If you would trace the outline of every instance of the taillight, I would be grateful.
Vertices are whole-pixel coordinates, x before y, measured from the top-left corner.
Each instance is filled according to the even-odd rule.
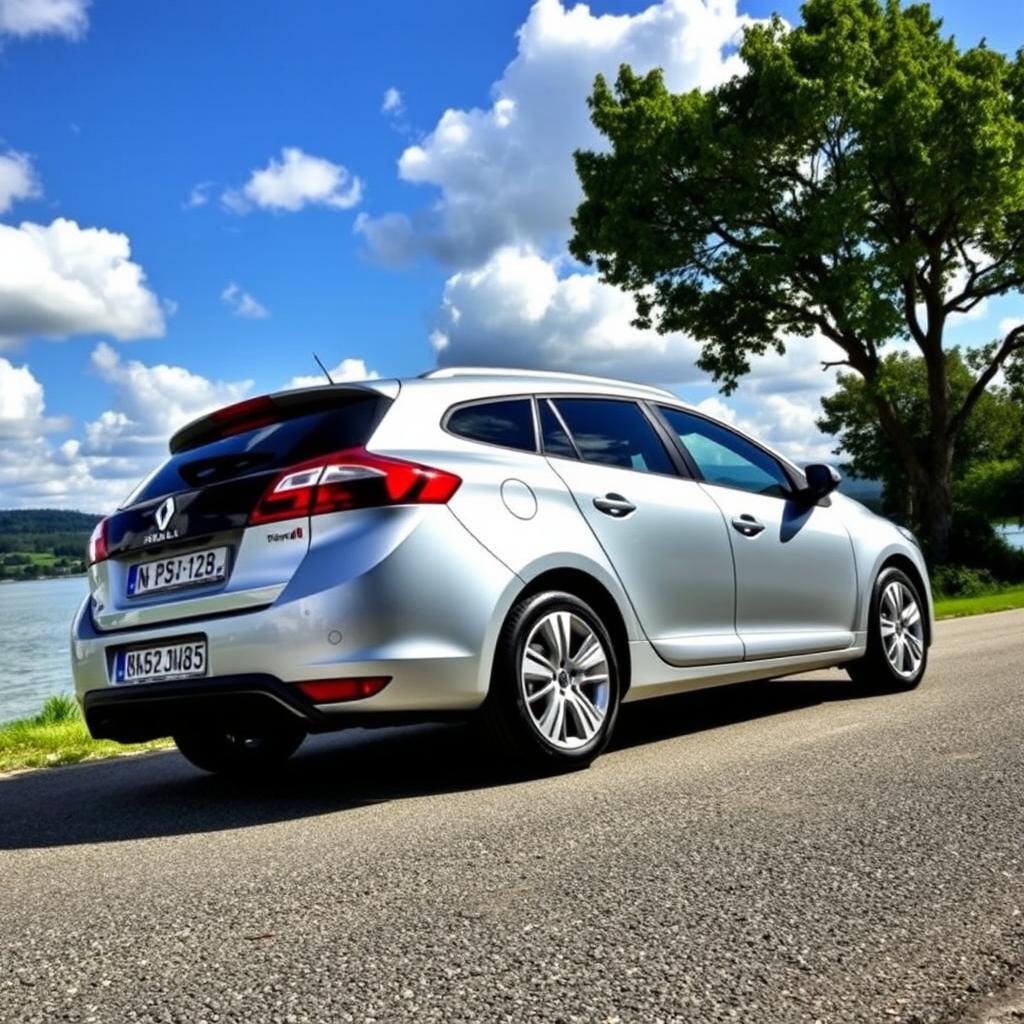
[[[340,452],[289,468],[274,480],[250,516],[249,522],[254,525],[308,515],[402,504],[445,504],[462,484],[459,477],[445,471],[398,459],[371,454],[360,447]]]
[[[108,558],[107,532],[106,534],[108,520],[104,518],[95,526],[89,539],[87,556],[89,565],[93,565]]]
[[[392,677],[360,677],[309,681],[294,684],[315,703],[332,703],[366,698],[375,695],[385,688]]]

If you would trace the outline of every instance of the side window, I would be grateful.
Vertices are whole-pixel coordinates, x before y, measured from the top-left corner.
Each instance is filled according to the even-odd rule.
[[[778,497],[788,497],[792,491],[791,482],[780,464],[766,452],[729,430],[701,417],[673,408],[659,407],[660,411],[691,456],[707,483]]]
[[[563,428],[552,408],[549,400],[539,399],[539,415],[544,454],[567,458],[578,459],[575,447]]]
[[[581,458],[585,461],[641,471],[675,475],[675,468],[665,448],[653,427],[639,407],[633,401],[581,398],[555,399],[555,405],[570,431]]]
[[[489,444],[531,452],[536,452],[536,443],[531,400],[527,399],[513,399],[511,400],[487,401],[463,406],[450,413],[445,424],[448,431],[464,438]]]

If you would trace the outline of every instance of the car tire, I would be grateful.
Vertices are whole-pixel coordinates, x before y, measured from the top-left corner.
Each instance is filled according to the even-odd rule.
[[[281,765],[296,751],[305,738],[306,733],[297,727],[276,725],[272,726],[261,725],[249,727],[211,726],[174,733],[172,737],[180,753],[195,766],[210,773],[229,775],[258,775]]]
[[[926,671],[928,655],[926,606],[916,583],[902,570],[891,566],[880,573],[873,587],[869,612],[867,653],[856,661],[847,664],[846,669],[852,680],[866,690],[878,693],[908,691],[918,686]]]
[[[614,644],[600,616],[585,602],[570,593],[550,591],[532,595],[520,600],[509,613],[497,642],[490,686],[481,714],[484,735],[507,766],[540,774],[587,767],[605,749],[615,726],[622,682]]]

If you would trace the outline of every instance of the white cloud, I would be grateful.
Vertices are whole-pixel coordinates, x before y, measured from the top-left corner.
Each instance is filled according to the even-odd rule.
[[[121,340],[161,336],[164,331],[164,315],[157,297],[146,287],[144,270],[132,260],[128,236],[100,228],[83,228],[70,219],[58,218],[48,226],[25,222],[17,227],[0,224],[0,343],[37,335],[59,340],[75,334],[94,333],[109,334]]]
[[[87,9],[91,0],[0,0],[0,35],[23,37],[34,35],[60,35],[72,39],[80,39],[88,27]]]
[[[0,213],[6,213],[17,200],[39,197],[42,193],[41,184],[32,166],[30,158],[25,154],[10,150],[5,154],[0,154]]]
[[[237,316],[249,319],[264,319],[270,316],[269,311],[249,293],[243,290],[235,283],[231,281],[221,294],[221,299],[233,312]]]
[[[600,146],[601,140],[590,122],[586,100],[598,71],[614,79],[620,63],[627,62],[640,72],[663,66],[669,88],[677,91],[720,83],[741,67],[734,49],[740,29],[751,20],[737,12],[735,0],[663,0],[634,15],[593,15],[583,3],[567,9],[559,0],[537,0],[518,32],[518,53],[492,88],[493,102],[487,109],[447,109],[423,142],[407,147],[399,161],[399,175],[408,182],[434,186],[440,190],[440,200],[409,221],[364,221],[361,230],[380,261],[401,262],[422,251],[461,267],[483,262],[496,249],[507,245],[562,246],[569,233],[569,218],[582,198],[571,157],[575,148]]]
[[[348,209],[358,204],[362,199],[363,182],[344,167],[320,157],[312,156],[295,147],[284,147],[279,161],[273,157],[265,168],[253,171],[247,183],[240,189],[229,189],[222,194],[222,201],[232,212],[245,213],[255,207],[276,211],[296,212],[308,205],[322,205],[337,209]]]
[[[163,447],[171,434],[188,421],[213,409],[240,400],[251,390],[253,380],[213,381],[182,367],[164,364],[147,365],[138,360],[124,361],[112,346],[101,342],[91,354],[92,367],[99,377],[114,388],[116,411],[105,412],[99,419],[87,425],[87,451],[118,451],[124,443],[132,450],[137,445]]]
[[[92,351],[92,371],[113,390],[113,406],[83,426],[80,435],[55,444],[44,435],[68,424],[45,416],[43,388],[26,367],[16,367],[0,357],[0,473],[0,507],[52,506],[107,512],[120,503],[133,486],[166,455],[168,437],[188,421],[215,408],[238,401],[250,392],[253,381],[212,381],[182,367],[123,360],[111,346],[102,342]]]
[[[395,87],[390,87],[385,91],[380,112],[398,117],[404,115],[404,102],[401,92]]]
[[[35,437],[65,427],[66,420],[44,416],[45,409],[43,387],[31,372],[27,365],[15,366],[5,358],[0,357],[0,440],[7,442]]]
[[[355,358],[345,358],[334,367],[328,370],[333,383],[378,379],[379,375],[376,371],[369,369],[363,359]],[[284,385],[284,390],[310,387],[322,385],[327,383],[326,379],[322,373],[317,374],[296,376]]]
[[[705,379],[693,364],[699,348],[684,335],[664,335],[636,329],[631,322],[635,314],[632,296],[599,281],[593,274],[576,272],[559,279],[557,264],[528,249],[508,247],[497,251],[486,263],[476,269],[458,272],[448,278],[432,340],[440,365],[496,365],[530,367],[615,375],[639,380],[681,382]]]
[[[188,197],[182,205],[182,209],[194,209],[205,205],[210,201],[211,193],[215,183],[211,181],[203,181],[193,186]]]

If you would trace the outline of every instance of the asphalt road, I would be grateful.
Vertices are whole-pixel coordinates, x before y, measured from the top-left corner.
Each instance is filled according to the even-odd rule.
[[[322,738],[307,745],[275,784],[251,788],[204,777],[170,753],[0,779],[0,1022],[256,1021],[591,1021],[912,1022],[1024,1020],[1024,824],[1024,612],[940,624],[928,677],[915,694],[861,698],[837,671],[725,689],[627,708],[615,748],[587,772],[512,784],[481,768],[465,729],[440,726]]]

